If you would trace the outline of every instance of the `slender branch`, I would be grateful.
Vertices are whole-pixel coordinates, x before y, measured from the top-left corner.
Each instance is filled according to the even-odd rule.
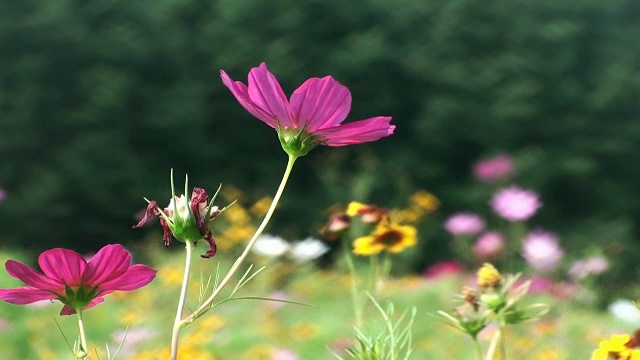
[[[242,254],[238,257],[226,275],[208,299],[203,303],[190,315],[183,320],[182,320],[181,324],[186,324],[191,322],[202,312],[206,310],[210,307],[214,300],[220,293],[231,279],[248,255],[257,240],[263,232],[270,220],[286,185],[297,156],[289,155],[288,162],[283,177],[272,202],[262,222],[251,239],[250,240]]]
[[[189,279],[189,274],[191,262],[192,250],[193,245],[192,245],[191,241],[186,241],[186,255],[185,266],[181,291],[174,324],[172,333],[171,348],[171,360],[176,360],[178,356],[178,348],[179,332],[182,325],[182,315],[184,307],[186,295]]]

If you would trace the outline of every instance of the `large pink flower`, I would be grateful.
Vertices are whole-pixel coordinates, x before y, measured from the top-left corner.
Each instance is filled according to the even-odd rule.
[[[513,185],[497,192],[490,201],[490,205],[497,214],[508,221],[513,222],[526,220],[533,216],[542,205],[539,199],[539,195],[531,190],[524,190],[517,186]]]
[[[5,265],[8,273],[23,282],[28,286],[14,289],[0,289],[0,299],[13,304],[22,305],[44,300],[59,300],[65,305],[60,314],[65,315],[75,314],[77,310],[90,308],[104,301],[102,297],[115,291],[129,291],[137,289],[146,285],[154,279],[157,271],[144,265],[131,265],[131,254],[118,244],[104,246],[88,262],[79,254],[68,249],[58,248],[45,251],[39,257],[38,262],[43,274],[24,264],[13,260],[8,260]]]
[[[248,86],[238,81],[233,81],[225,72],[221,71],[222,81],[230,90],[243,107],[250,113],[270,126],[276,129],[283,147],[290,155],[302,156],[318,144],[330,146],[342,146],[374,141],[392,134],[396,126],[390,125],[391,117],[383,116],[342,124],[351,109],[351,95],[348,89],[330,76],[309,79],[296,89],[288,100],[274,75],[268,71],[266,64],[262,64],[250,70],[248,78]]]

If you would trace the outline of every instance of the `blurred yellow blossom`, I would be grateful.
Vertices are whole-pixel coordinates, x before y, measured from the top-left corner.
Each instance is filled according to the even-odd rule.
[[[625,334],[623,335],[612,335],[609,340],[600,341],[599,348],[592,353],[592,360],[606,360],[610,358],[610,355],[613,359],[620,360],[640,360],[640,350],[632,348],[636,345],[636,340]]]
[[[259,200],[250,208],[250,212],[258,216],[264,216],[267,212],[273,200],[270,196],[265,196]]]
[[[244,225],[249,223],[251,219],[249,212],[243,207],[238,204],[235,204],[227,209],[224,214],[226,219],[230,222],[235,225]]]
[[[407,247],[414,246],[417,242],[417,231],[415,227],[406,225],[400,225],[386,221],[383,221],[377,225],[375,230],[371,235],[358,238],[353,243],[353,254],[366,256],[375,255],[384,250],[394,253],[398,253],[402,251]]]
[[[410,196],[410,203],[415,207],[428,214],[438,209],[440,205],[439,201],[433,194],[429,192],[424,190],[420,190]]]
[[[411,224],[419,222],[422,218],[424,214],[420,211],[412,208],[408,208],[406,209],[396,209],[392,210],[390,215],[393,220],[399,223],[411,223]]]
[[[482,267],[478,270],[477,275],[477,283],[479,287],[497,287],[502,281],[502,276],[498,270],[490,263],[484,263]]]

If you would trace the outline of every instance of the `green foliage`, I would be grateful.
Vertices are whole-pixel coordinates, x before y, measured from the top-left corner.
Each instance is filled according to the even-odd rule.
[[[515,155],[523,185],[538,190],[547,201],[537,222],[562,234],[568,248],[606,239],[610,257],[637,237],[640,214],[639,162],[640,90],[639,2],[627,0],[602,1],[440,0],[315,0],[307,2],[242,0],[199,1],[191,0],[85,2],[72,0],[5,1],[0,7],[0,159],[0,185],[8,192],[8,200],[0,204],[3,241],[39,250],[55,246],[94,249],[107,242],[127,242],[140,237],[129,229],[136,221],[132,215],[146,206],[141,197],[170,198],[165,186],[168,169],[190,174],[198,187],[227,182],[262,195],[272,192],[285,162],[275,132],[245,112],[219,81],[218,70],[223,68],[236,79],[243,79],[250,68],[266,60],[288,94],[306,78],[331,74],[353,92],[352,120],[391,114],[398,127],[395,136],[376,143],[341,149],[314,149],[298,166],[274,224],[282,233],[297,237],[314,231],[322,220],[317,214],[328,205],[353,199],[396,206],[417,188],[427,188],[441,198],[445,214],[451,209],[486,210],[486,191],[476,185],[470,174],[470,165],[481,156],[503,151]],[[621,259],[627,278],[639,274],[638,263]],[[431,250],[418,265],[443,254],[443,250]]]

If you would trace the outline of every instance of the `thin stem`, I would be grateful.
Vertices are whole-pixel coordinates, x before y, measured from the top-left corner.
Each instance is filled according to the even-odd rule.
[[[501,322],[499,327],[501,336],[500,337],[500,352],[501,356],[500,358],[501,360],[505,360],[507,359],[506,352],[506,330],[504,324]]]
[[[188,287],[190,266],[191,264],[192,249],[193,245],[192,245],[191,241],[186,241],[186,255],[185,266],[181,291],[174,324],[172,333],[171,348],[171,360],[176,360],[178,355],[178,346],[179,334],[182,324],[182,315],[184,307],[187,289]]]
[[[477,336],[473,336],[473,341],[477,360],[482,360],[482,352],[478,341]]]
[[[190,315],[183,320],[180,324],[185,324],[193,321],[198,314],[210,307],[214,300],[231,279],[248,255],[255,243],[266,227],[270,220],[280,199],[289,177],[297,156],[289,155],[287,166],[283,175],[283,177],[272,202],[262,222],[251,239],[250,240],[242,254],[238,257],[229,271],[216,288],[208,299],[203,303]]]
[[[77,310],[78,320],[78,324],[80,337],[82,349],[85,354],[88,354],[88,348],[85,333],[83,322],[82,311],[81,309]]]
[[[356,328],[361,329],[363,320],[362,317],[362,311],[361,304],[358,297],[357,280],[357,276],[354,263],[350,253],[350,249],[347,242],[343,240],[343,251],[346,263],[351,277],[352,283],[351,290],[355,316]]]

